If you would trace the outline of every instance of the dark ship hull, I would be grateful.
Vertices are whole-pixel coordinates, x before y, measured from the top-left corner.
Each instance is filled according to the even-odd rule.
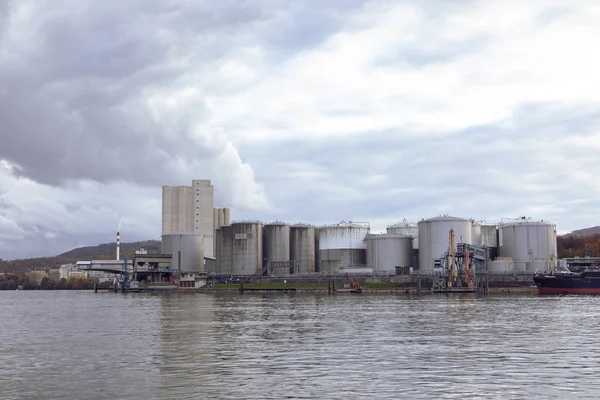
[[[575,294],[600,295],[600,272],[593,271],[588,271],[580,273],[558,274],[539,274],[534,276],[534,281],[540,294]]]

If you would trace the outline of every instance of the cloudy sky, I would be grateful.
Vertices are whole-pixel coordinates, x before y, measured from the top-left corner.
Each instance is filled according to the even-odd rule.
[[[560,233],[600,224],[600,65],[600,5],[596,0],[516,1],[421,0],[409,1],[359,0],[182,0],[176,1],[0,0],[0,258],[7,259],[57,254],[75,247],[112,241],[120,221],[123,242],[161,238],[161,185],[189,185],[194,178],[212,180],[216,188],[216,206],[231,206],[233,219],[281,220],[322,224],[344,220],[369,221],[375,233],[404,218],[413,221],[445,214],[491,222],[522,215],[555,222]]]

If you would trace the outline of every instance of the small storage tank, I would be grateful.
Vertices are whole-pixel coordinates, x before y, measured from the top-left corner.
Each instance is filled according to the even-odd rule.
[[[232,275],[258,275],[262,274],[263,268],[263,262],[262,223],[252,221],[250,222],[235,222],[231,224],[233,232],[233,246]]]
[[[370,234],[366,236],[367,252],[367,265],[372,268],[375,274],[384,275],[396,275],[396,267],[404,267],[408,268],[412,267],[413,238],[409,236],[397,234],[388,234],[374,235]]]
[[[526,262],[526,267],[525,272],[528,274],[541,273],[545,273],[549,272],[551,268],[550,267],[551,262],[548,260],[532,260]]]
[[[366,243],[364,240],[370,229],[369,223],[342,222],[337,224],[329,225],[319,228],[319,244],[320,272],[327,273],[336,273],[341,267],[358,266],[365,266],[366,262]]]
[[[281,261],[290,261],[290,225],[280,222],[274,222],[264,225],[263,230],[263,236],[264,256],[268,262]]]
[[[297,261],[298,273],[302,274],[313,273],[315,272],[315,259],[316,255],[315,246],[315,231],[314,226],[302,224],[296,224],[291,226],[290,233],[290,259]]]
[[[167,234],[162,236],[161,251],[164,254],[171,254],[171,269],[183,272],[206,272],[204,264],[204,237],[200,235],[189,233],[181,233],[179,234]]]
[[[419,242],[418,237],[418,225],[412,222],[410,222],[404,219],[402,221],[393,225],[388,226],[386,230],[388,234],[399,234],[413,237],[413,249],[419,249],[418,242]]]
[[[496,275],[501,275],[514,273],[515,271],[514,267],[515,267],[513,259],[508,258],[502,259],[497,259],[493,261],[489,261],[487,265],[487,270],[489,274]]]
[[[499,252],[502,257],[511,257],[515,262],[515,269],[519,272],[525,272],[527,269],[526,262],[536,260],[551,260],[556,258],[557,254],[557,250],[556,229],[555,225],[544,221],[536,221],[526,218],[522,218],[502,223],[499,228]]]
[[[419,235],[419,274],[430,274],[434,272],[434,264],[436,259],[440,259],[444,257],[448,251],[449,245],[449,233],[452,228],[454,230],[455,244],[462,243],[472,244],[472,221],[465,219],[448,216],[441,216],[418,222]]]
[[[221,275],[228,275],[232,273],[233,251],[233,228],[229,225],[218,227],[216,233],[216,274]]]

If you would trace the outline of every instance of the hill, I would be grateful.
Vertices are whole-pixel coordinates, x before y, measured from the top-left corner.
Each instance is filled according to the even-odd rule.
[[[581,236],[593,236],[599,234],[600,234],[600,226],[593,226],[595,227],[586,228],[572,231],[572,232],[566,235],[566,236],[570,235]]]
[[[116,259],[116,246],[114,242],[91,246],[77,248],[53,257],[45,257],[4,261],[0,261],[0,272],[18,273],[35,270],[39,270],[57,268],[64,264],[74,263],[81,260],[104,259]],[[161,242],[156,240],[137,242],[121,243],[120,259],[132,259],[137,249],[142,248],[146,249],[149,254],[160,254]]]

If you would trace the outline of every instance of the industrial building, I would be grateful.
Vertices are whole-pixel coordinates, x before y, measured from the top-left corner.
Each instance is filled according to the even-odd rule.
[[[470,287],[475,284],[475,277],[484,274],[532,274],[536,271],[554,268],[556,258],[556,227],[551,223],[523,218],[502,221],[496,224],[444,215],[422,220],[417,223],[406,220],[387,226],[386,233],[371,234],[369,223],[348,221],[316,227],[310,224],[291,224],[279,221],[264,223],[260,221],[231,221],[230,208],[214,208],[214,188],[209,180],[194,180],[191,186],[163,186],[163,253],[170,256],[171,267],[183,274],[208,274],[215,277],[243,277],[328,276],[352,273],[379,276],[411,275],[439,277],[444,285]]]
[[[163,186],[162,191],[162,235],[177,234],[195,234],[203,237],[204,249],[204,255],[208,258],[214,258],[216,250],[214,240],[216,228],[230,223],[230,208],[214,208],[214,188],[210,180],[193,180],[191,186]]]

